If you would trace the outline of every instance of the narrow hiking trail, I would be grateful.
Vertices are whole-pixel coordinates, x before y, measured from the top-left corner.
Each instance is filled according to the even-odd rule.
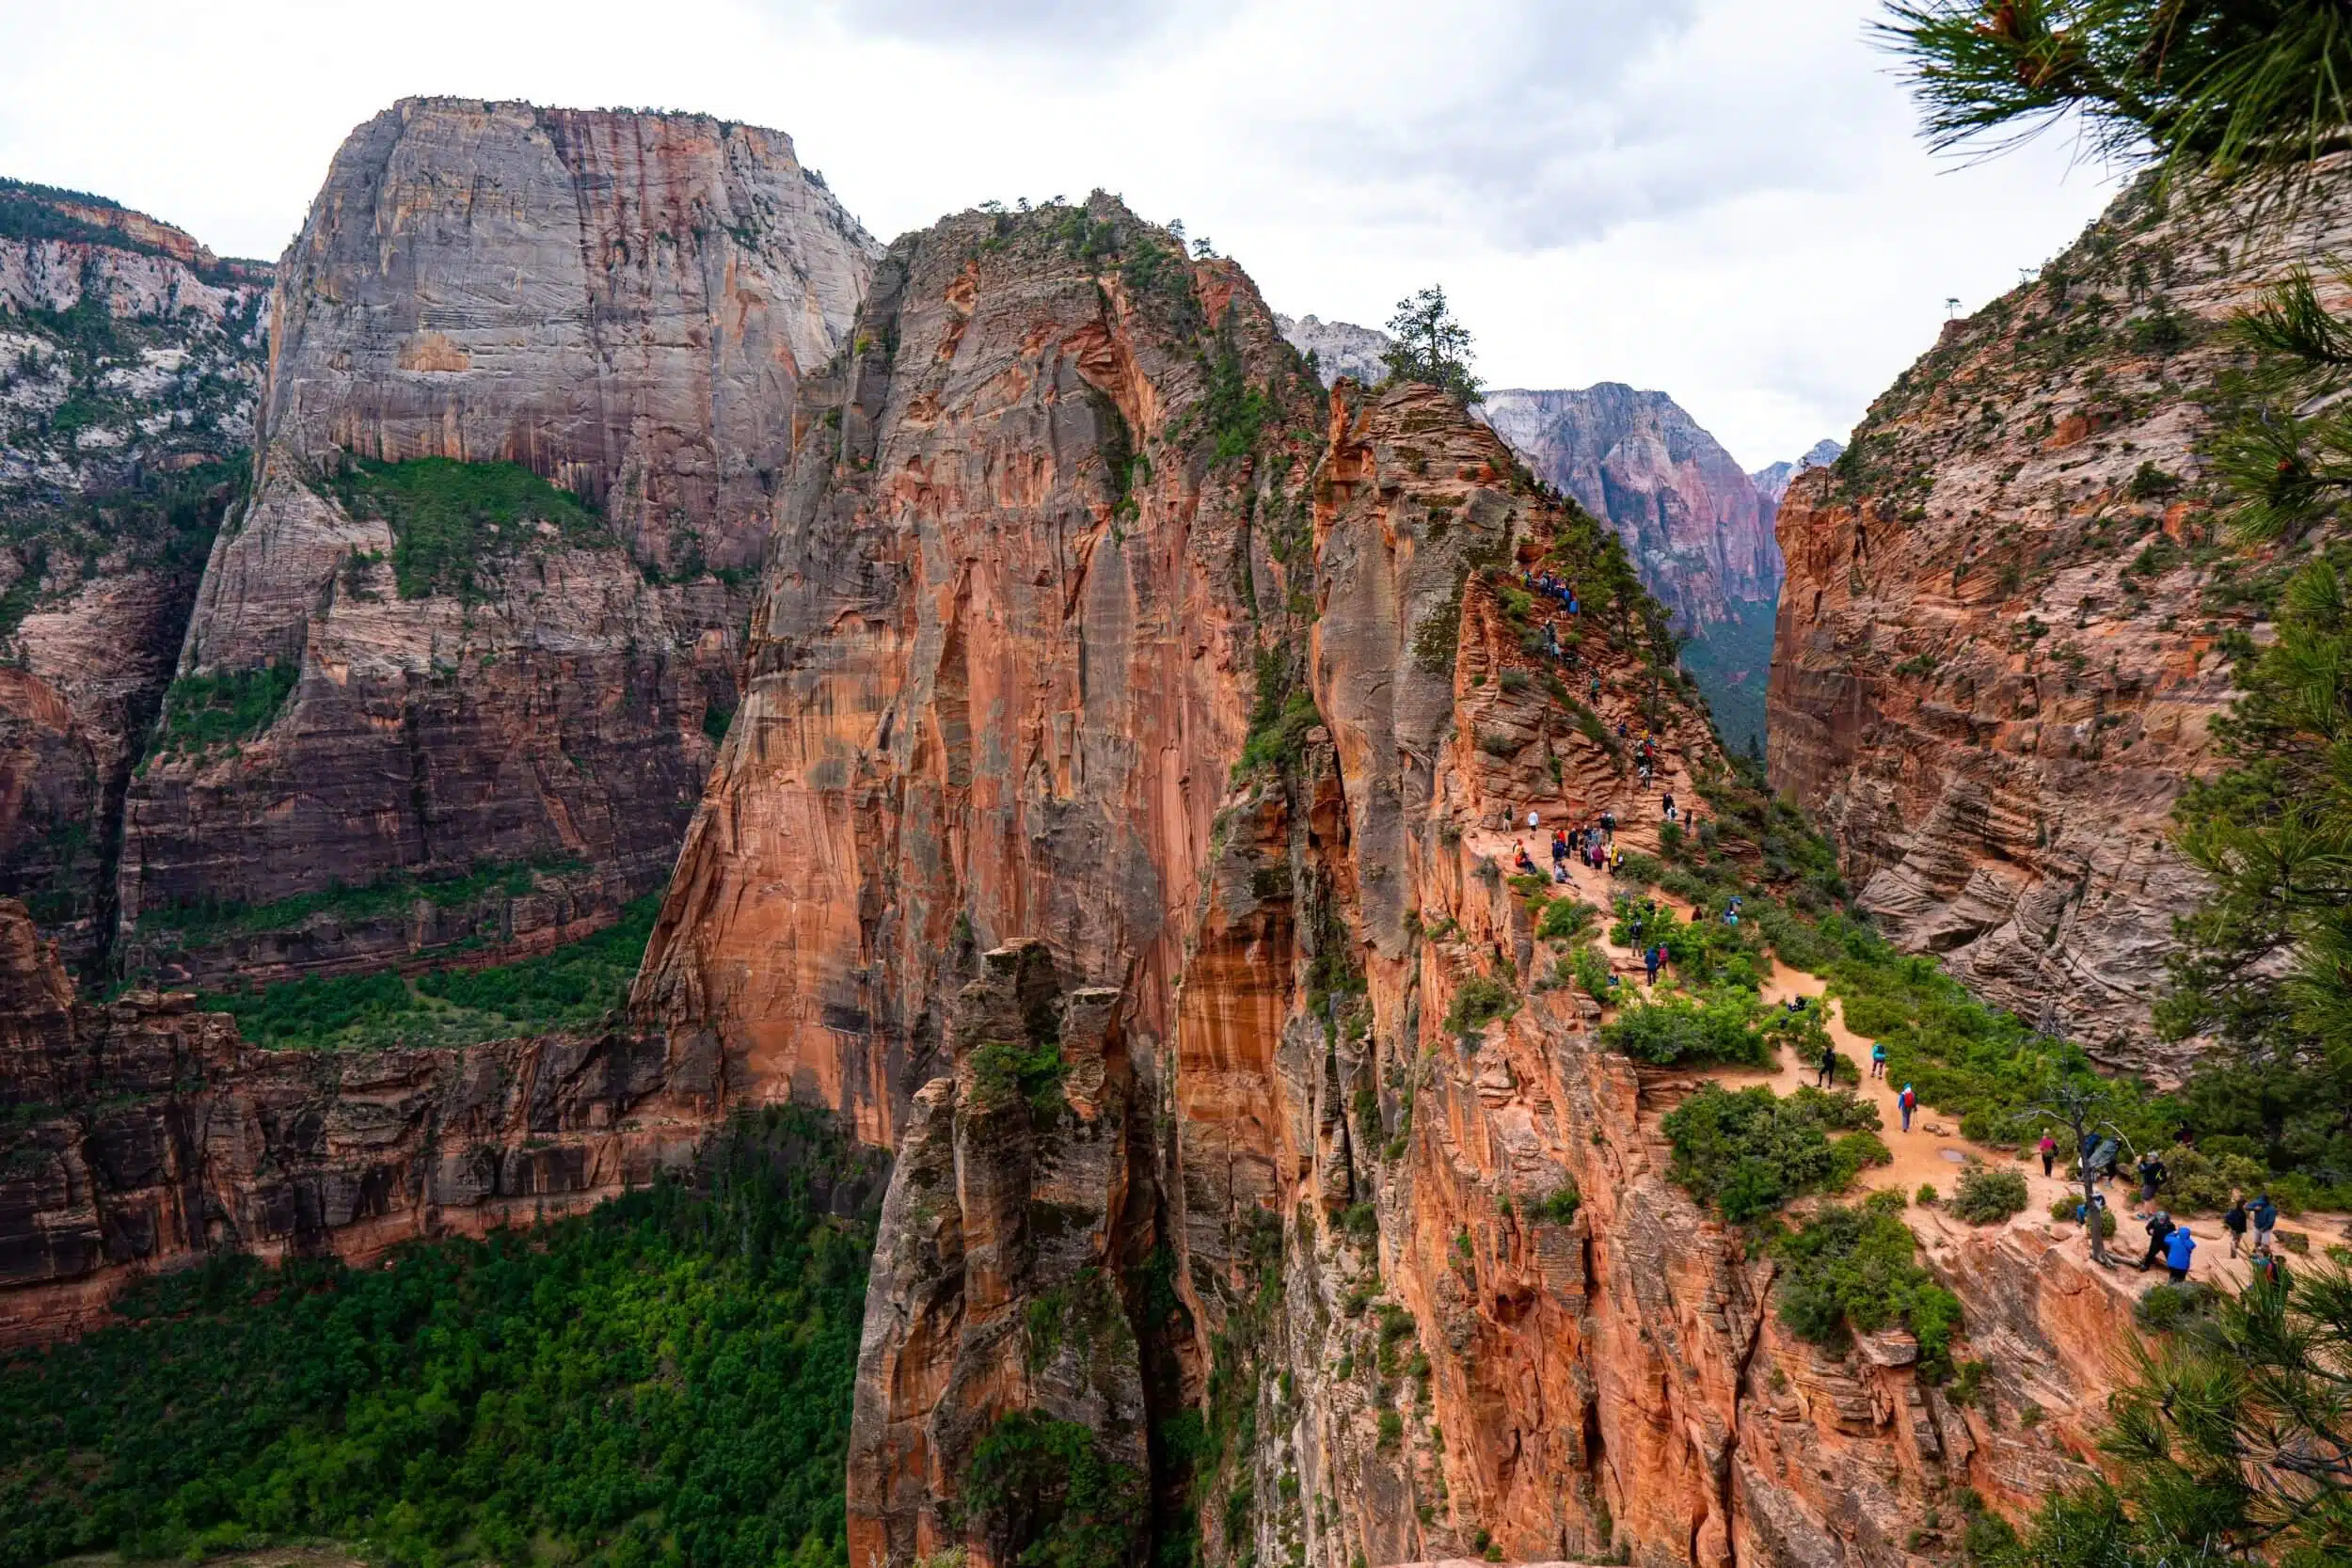
[[[1908,1133],[1902,1128],[1897,1080],[1870,1077],[1871,1039],[1846,1025],[1842,1002],[1828,995],[1825,978],[1773,959],[1759,994],[1772,1006],[1802,995],[1820,1006],[1834,1046],[1855,1066],[1862,1082],[1848,1087],[1881,1113],[1881,1137],[1894,1157],[1890,1164],[1867,1168],[1855,1179],[1853,1193],[1898,1190],[1910,1199],[1926,1184],[1947,1199],[1970,1161],[2018,1172],[2027,1180],[2027,1207],[1998,1226],[1973,1227],[1940,1206],[1913,1206],[1907,1214],[1924,1241],[2006,1229],[2032,1232],[2042,1243],[2087,1246],[2082,1227],[2050,1218],[2053,1205],[2080,1199],[2062,1147],[2052,1176],[2044,1177],[2038,1155],[1982,1145],[1959,1135],[1956,1117],[1919,1104]],[[1601,911],[1595,942],[1619,978],[1625,1000],[1651,996],[1639,951],[1609,940],[1615,886],[1609,872],[1571,861],[1568,884],[1552,884],[1555,895],[1573,896]],[[1679,804],[1699,800],[1690,778],[1672,763],[1645,791],[1629,776],[1609,807],[1618,816],[1617,842],[1629,853],[1658,854],[1662,792],[1672,788]],[[1550,878],[1549,842],[1554,827],[1579,827],[1586,818],[1536,803],[1537,824],[1529,829],[1525,808],[1516,815],[1511,831],[1473,830],[1465,833],[1465,846],[1512,874],[1517,847],[1523,845],[1542,874]],[[1785,1049],[1771,1069],[1726,1067],[1660,1069],[1659,1089],[1672,1093],[1674,1082],[1717,1082],[1735,1088],[1764,1085],[1782,1097],[1819,1081],[1818,1061],[1801,1061]],[[2131,1286],[2148,1243],[2140,1217],[2166,1201],[2161,1192],[2152,1206],[2138,1203],[2137,1181],[2127,1171],[2103,1187],[2118,1227],[2108,1244],[2120,1285]],[[2251,1279],[2248,1260],[2229,1258],[2229,1238],[2217,1213],[2174,1214],[2197,1239],[2191,1278],[2235,1290]],[[2309,1212],[2281,1225],[2309,1234],[2314,1257],[2328,1246],[2352,1242],[2352,1218]],[[1695,912],[1688,902],[1652,887],[1647,895],[1689,922]],[[2161,1267],[2149,1271],[2149,1279],[2166,1278]]]

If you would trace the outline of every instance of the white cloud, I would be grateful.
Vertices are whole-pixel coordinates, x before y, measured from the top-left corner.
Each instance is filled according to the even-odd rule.
[[[676,0],[665,5],[418,0],[398,9],[309,0],[229,0],[198,8],[152,0],[0,0],[0,173],[92,189],[180,223],[225,253],[275,255],[293,232],[342,135],[399,96],[428,92],[694,108],[784,128],[870,229],[885,238],[981,199],[1117,190],[1152,217],[1182,216],[1248,267],[1279,309],[1377,324],[1408,289],[1443,279],[1480,340],[1482,369],[1495,385],[1558,386],[1620,380],[1670,391],[1752,467],[1838,433],[1931,338],[1948,294],[1977,305],[2071,238],[2112,187],[2051,142],[1974,169],[1938,165],[1915,142],[1908,103],[1863,36],[1870,0],[1496,0],[1444,8],[1391,0]]]

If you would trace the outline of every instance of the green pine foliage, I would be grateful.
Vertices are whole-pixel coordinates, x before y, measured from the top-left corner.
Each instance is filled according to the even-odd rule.
[[[1393,379],[1435,386],[1466,403],[1477,401],[1482,385],[1472,370],[1472,335],[1454,315],[1442,286],[1431,286],[1401,300],[1388,326],[1396,343],[1383,356]]]
[[[2170,183],[2197,178],[2247,187],[2265,197],[2299,196],[2316,157],[2342,147],[2352,117],[2352,19],[2336,0],[1892,0],[1876,30],[1903,62],[1931,146],[2006,148],[2077,115],[2092,149],[2119,162],[2156,162]]]
[[[202,996],[199,1006],[233,1015],[246,1040],[270,1048],[335,1051],[471,1044],[553,1030],[593,1030],[606,1025],[624,1006],[660,905],[656,894],[627,906],[614,926],[536,957],[490,967],[432,970],[409,979],[392,972],[342,975],[311,975],[246,991]]]
[[[242,935],[292,928],[321,912],[356,922],[405,913],[421,901],[444,909],[462,908],[495,893],[516,898],[532,891],[539,876],[586,872],[587,863],[575,857],[544,856],[526,861],[501,863],[483,863],[462,876],[430,879],[397,872],[354,887],[332,881],[326,889],[257,905],[220,902],[167,903],[142,911],[138,923],[141,931],[171,930],[186,944],[201,944]]]
[[[170,756],[199,754],[216,745],[229,745],[255,737],[270,727],[296,685],[298,669],[291,662],[283,661],[257,668],[181,675],[167,689],[153,754]]]
[[[1825,1345],[1843,1345],[1853,1333],[1872,1333],[1900,1324],[1918,1340],[1922,1374],[1933,1378],[1949,1373],[1949,1340],[1961,1319],[1959,1301],[1915,1260],[1915,1238],[1899,1215],[1903,1202],[1900,1193],[1875,1193],[1855,1207],[1826,1203],[1794,1232],[1776,1239],[1772,1249],[1783,1266],[1774,1286],[1779,1320],[1799,1338]]]
[[[571,492],[560,489],[521,465],[508,462],[460,462],[444,458],[421,458],[394,464],[353,456],[326,483],[350,515],[384,518],[395,539],[391,559],[399,596],[407,600],[443,593],[469,600],[483,596],[489,562],[504,556],[554,544],[576,547],[612,546],[612,541],[596,510]]]
[[[1672,994],[1656,1001],[1629,1005],[1600,1029],[1602,1046],[1638,1061],[1661,1065],[1724,1064],[1761,1067],[1772,1064],[1777,1054],[1763,1028],[1766,1011],[1754,991],[1724,985],[1699,995]]]
[[[962,1519],[987,1542],[994,1560],[1020,1568],[1111,1568],[1132,1561],[1142,1544],[1149,1514],[1148,1485],[1142,1473],[1109,1457],[1097,1434],[1083,1425],[1019,1410],[997,1418],[976,1445],[957,1502]]]
[[[1888,1154],[1874,1130],[1880,1125],[1876,1108],[1845,1090],[1823,1092],[1806,1086],[1783,1099],[1762,1085],[1735,1091],[1708,1082],[1666,1114],[1661,1124],[1674,1153],[1669,1174],[1702,1202],[1713,1205],[1732,1224],[1752,1222],[1809,1193],[1842,1191],[1864,1166],[1886,1163]]]
[[[782,1108],[737,1122],[709,1148],[690,1180],[665,1179],[574,1219],[478,1241],[415,1243],[368,1271],[301,1259],[273,1269],[239,1256],[135,1288],[120,1303],[120,1323],[69,1343],[0,1360],[0,1568],[32,1568],[83,1552],[184,1558],[277,1541],[327,1537],[399,1568],[567,1562],[608,1568],[845,1568],[843,1471],[871,1234],[870,1210],[849,1221],[832,1215],[882,1187],[872,1157],[850,1153],[820,1115]]]

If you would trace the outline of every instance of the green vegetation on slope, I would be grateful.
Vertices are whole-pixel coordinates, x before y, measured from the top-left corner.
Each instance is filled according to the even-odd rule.
[[[142,911],[137,925],[143,930],[169,929],[190,945],[215,942],[237,935],[289,929],[322,912],[355,921],[405,913],[420,900],[446,909],[462,907],[496,891],[516,897],[532,892],[537,875],[587,871],[587,863],[575,857],[542,856],[529,861],[504,863],[480,863],[465,876],[432,880],[399,872],[356,887],[334,882],[323,890],[257,905],[215,902],[165,904]]]
[[[247,991],[203,996],[200,1006],[232,1014],[246,1040],[278,1049],[357,1050],[401,1046],[460,1045],[551,1030],[587,1030],[598,1027],[625,1004],[660,904],[657,894],[628,904],[616,925],[543,955],[495,967],[432,970],[410,979],[390,972],[328,976],[312,975]]]
[[[352,1543],[373,1560],[406,1565],[584,1563],[617,1568],[836,1568],[847,1563],[842,1476],[872,1227],[828,1217],[843,1196],[880,1191],[880,1174],[813,1112],[777,1109],[734,1125],[707,1149],[692,1180],[665,1180],[574,1219],[489,1239],[411,1244],[375,1271],[294,1260],[275,1271],[240,1257],[137,1287],[119,1307],[128,1321],[72,1343],[0,1361],[0,1568],[33,1568],[82,1551],[175,1557],[319,1535]]]
[[[407,600],[442,593],[471,600],[482,594],[480,576],[485,562],[549,543],[587,547],[612,543],[597,513],[572,492],[559,489],[518,463],[423,458],[396,463],[352,457],[326,482],[337,499],[352,515],[381,517],[390,525],[394,539],[392,562],[399,596]]]

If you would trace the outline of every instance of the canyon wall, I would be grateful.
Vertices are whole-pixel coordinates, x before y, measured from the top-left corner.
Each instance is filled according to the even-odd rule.
[[[1939,341],[1873,405],[1841,461],[1793,481],[1777,520],[1789,575],[1780,607],[1771,689],[1770,771],[1836,838],[1864,905],[1903,946],[1935,953],[1979,994],[2077,1037],[2104,1061],[2169,1075],[2184,1069],[2194,1048],[2156,1040],[2149,1022],[2176,918],[2195,906],[2201,883],[2167,842],[2169,810],[2186,781],[2213,767],[2208,727],[2234,696],[2225,637],[2265,638],[2266,593],[2285,568],[2273,555],[2217,547],[2199,449],[2218,379],[2237,361],[2219,324],[2290,266],[2342,250],[2352,229],[2339,165],[2292,227],[2257,233],[2209,212],[2166,213],[2138,189],[2125,196],[2034,281],[1944,330]]]
[[[74,965],[88,970],[103,958],[111,931],[121,802],[143,740],[177,657],[205,552],[220,518],[238,494],[262,370],[268,268],[221,261],[179,230],[93,198],[0,180],[0,895],[23,896]]]
[[[134,990],[106,1005],[83,1002],[20,901],[0,898],[0,1350],[105,1323],[111,1296],[132,1278],[233,1249],[269,1259],[326,1252],[360,1263],[414,1236],[486,1230],[586,1206],[685,1163],[731,1101],[725,1066],[715,1053],[675,1052],[657,1035],[554,1036],[459,1050],[409,1050],[341,1055],[257,1050],[242,1042],[230,1017],[198,1011],[191,996]]]
[[[780,134],[694,116],[546,110],[520,103],[406,100],[352,133],[279,271],[250,499],[215,539],[159,741],[128,798],[119,899],[131,967],[206,984],[401,961],[437,939],[405,914],[348,923],[294,904],[285,921],[244,918],[230,943],[203,918],[403,877],[434,879],[486,866],[532,868],[532,891],[590,925],[664,881],[735,695],[735,669],[776,486],[789,461],[795,386],[841,346],[875,248]],[[453,487],[510,484],[496,472],[406,469],[417,459],[517,464],[594,509],[555,526],[546,495],[521,519],[464,532],[425,496],[406,511],[385,496],[413,474]],[[516,921],[496,896],[448,933],[507,940]]]
[[[970,1479],[1013,1420],[1074,1428],[1126,1521],[1103,1561],[1197,1533],[1211,1557],[1343,1565],[1495,1550],[1529,1559],[1629,1550],[1639,1562],[1904,1562],[1930,1509],[1962,1484],[2020,1509],[2074,1468],[2118,1300],[2075,1276],[2053,1243],[1953,1236],[1942,1263],[1997,1363],[1985,1402],[1963,1411],[1915,1375],[1899,1342],[1832,1353],[1791,1339],[1770,1317],[1772,1272],[1667,1180],[1657,1116],[1690,1085],[1600,1051],[1595,1009],[1546,977],[1554,956],[1499,872],[1510,822],[1573,820],[1634,793],[1614,726],[1651,725],[1673,788],[1722,762],[1705,720],[1678,683],[1657,686],[1611,615],[1574,625],[1576,665],[1558,668],[1503,590],[1519,568],[1597,552],[1601,524],[1550,501],[1496,436],[1428,388],[1319,395],[1246,280],[1099,198],[1083,207],[957,217],[891,247],[839,372],[803,381],[797,460],[755,617],[745,698],[690,833],[633,1004],[681,1053],[717,1042],[753,1093],[820,1101],[898,1153],[867,1305],[849,1466],[852,1561],[900,1566],[960,1543],[990,1561],[1008,1503]],[[1506,1020],[1474,1030],[1446,1023],[1465,986],[1492,974],[1530,995]],[[1545,1202],[1570,1186],[1587,1196],[1571,1219]]]

